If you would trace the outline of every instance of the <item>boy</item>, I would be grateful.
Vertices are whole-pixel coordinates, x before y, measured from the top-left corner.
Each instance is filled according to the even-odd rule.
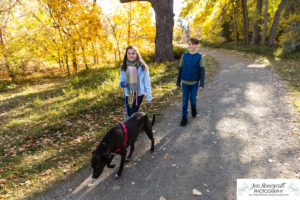
[[[179,126],[186,126],[188,119],[188,101],[190,98],[191,104],[192,118],[197,116],[196,104],[196,100],[198,89],[198,83],[199,85],[199,90],[203,90],[204,86],[205,74],[204,62],[200,53],[196,51],[198,46],[199,40],[191,37],[188,41],[188,47],[189,51],[183,54],[181,58],[178,74],[177,81],[177,85],[179,88],[182,79],[182,90],[183,94],[182,107],[182,119]],[[199,83],[200,80],[200,85]]]

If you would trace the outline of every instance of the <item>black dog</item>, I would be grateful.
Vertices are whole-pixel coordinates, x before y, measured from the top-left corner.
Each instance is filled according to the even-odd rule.
[[[145,131],[147,135],[151,141],[151,147],[150,151],[154,153],[154,140],[152,131],[152,127],[155,121],[155,115],[154,115],[151,123],[146,114],[141,112],[137,112],[124,122],[116,125],[108,131],[97,148],[93,153],[91,161],[91,165],[93,169],[93,173],[92,178],[98,178],[102,173],[106,164],[108,168],[113,168],[116,166],[110,164],[116,153],[117,154],[121,154],[121,159],[119,169],[115,177],[116,179],[120,177],[122,173],[127,152],[127,147],[131,146],[129,155],[125,161],[129,161],[131,157],[134,150],[134,144],[140,132]]]

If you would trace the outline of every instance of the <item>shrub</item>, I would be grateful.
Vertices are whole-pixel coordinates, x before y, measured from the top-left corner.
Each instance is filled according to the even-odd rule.
[[[187,51],[188,51],[188,49],[183,47],[178,46],[174,46],[173,49],[175,59],[180,59],[183,53]]]

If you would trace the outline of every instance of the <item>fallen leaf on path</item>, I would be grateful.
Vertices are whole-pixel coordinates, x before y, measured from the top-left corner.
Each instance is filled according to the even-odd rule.
[[[205,183],[203,183],[203,186],[207,187],[209,186]]]
[[[165,154],[163,158],[163,159],[167,159],[168,155],[169,154]]]
[[[276,161],[275,160],[269,159],[268,158],[268,162],[272,163]]]
[[[203,194],[199,191],[200,190],[195,189],[193,189],[193,193],[194,195],[198,195],[199,196]]]
[[[68,191],[69,192],[71,193],[73,191],[72,188],[69,188]]]
[[[166,198],[162,196],[162,198],[161,196],[159,200],[166,200]]]
[[[119,190],[120,188],[120,186],[113,186],[114,191],[115,190]]]

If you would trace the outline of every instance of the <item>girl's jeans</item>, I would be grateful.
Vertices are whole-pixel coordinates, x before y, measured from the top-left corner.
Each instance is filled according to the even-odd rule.
[[[193,85],[189,85],[182,83],[183,100],[182,101],[182,113],[183,117],[188,117],[188,102],[189,98],[191,102],[191,107],[192,109],[196,109],[196,100],[198,89],[198,81],[197,83]]]
[[[133,106],[130,108],[128,105],[128,98],[126,95],[126,101],[127,105],[126,103],[128,114],[127,112],[128,116],[129,117],[136,112],[138,112],[140,106],[143,100],[144,96],[145,95],[140,95],[142,96],[138,96],[137,101],[138,99],[138,105],[136,105],[136,99],[134,99]]]

